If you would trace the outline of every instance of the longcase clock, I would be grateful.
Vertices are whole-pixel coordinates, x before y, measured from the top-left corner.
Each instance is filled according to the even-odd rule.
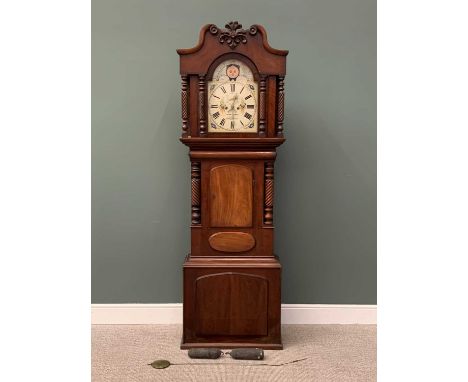
[[[198,46],[188,49],[179,49],[182,84],[182,142],[190,148],[191,174],[191,250],[183,265],[183,334],[181,349],[214,346],[224,348],[243,346],[282,350],[281,333],[281,265],[273,250],[273,210],[274,166],[277,147],[283,143],[284,83],[287,51],[274,49],[268,43],[265,29],[258,24],[244,30],[239,22],[230,22],[222,29],[211,23],[200,30]]]

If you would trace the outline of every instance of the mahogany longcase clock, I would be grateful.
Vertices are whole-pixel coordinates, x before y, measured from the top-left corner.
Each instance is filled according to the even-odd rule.
[[[256,24],[246,30],[237,22],[229,22],[223,30],[212,23],[201,28],[198,45],[190,49],[179,49],[182,84],[182,142],[190,148],[191,174],[191,250],[184,263],[183,322],[183,334],[181,349],[214,346],[224,348],[243,346],[270,349],[282,349],[281,334],[281,265],[273,250],[273,209],[274,165],[277,147],[283,143],[284,83],[287,51],[274,49],[268,43],[265,28]]]

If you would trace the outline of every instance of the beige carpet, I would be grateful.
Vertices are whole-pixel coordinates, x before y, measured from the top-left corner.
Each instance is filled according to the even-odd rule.
[[[187,355],[187,351],[180,351],[181,325],[97,325],[92,328],[92,382],[113,381],[239,381],[295,381],[328,381],[376,381],[376,325],[283,325],[283,337],[284,351],[265,351],[265,363],[281,363],[307,357],[305,361],[277,367],[261,366],[242,366],[246,364],[254,365],[257,361],[238,361],[226,356],[217,360],[191,360]],[[197,363],[210,362],[218,365],[199,365],[171,366],[166,369],[156,370],[147,365],[156,359],[166,359],[174,363]]]

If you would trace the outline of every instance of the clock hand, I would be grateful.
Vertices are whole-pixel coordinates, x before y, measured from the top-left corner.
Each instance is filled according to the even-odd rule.
[[[234,101],[232,105],[231,121],[231,127],[233,127],[234,123]]]

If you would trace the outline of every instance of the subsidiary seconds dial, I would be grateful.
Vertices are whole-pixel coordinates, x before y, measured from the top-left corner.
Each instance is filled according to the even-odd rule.
[[[237,132],[241,131],[252,130],[256,127],[254,119],[257,109],[255,93],[256,88],[253,84],[245,83],[237,83],[233,81],[220,84],[213,89],[210,95],[209,101],[210,127],[214,130],[222,130],[230,132]]]

